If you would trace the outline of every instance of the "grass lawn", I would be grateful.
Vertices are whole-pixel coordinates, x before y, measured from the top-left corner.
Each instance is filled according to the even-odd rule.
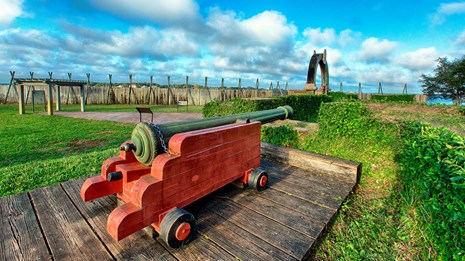
[[[4,196],[30,190],[75,178],[94,175],[100,172],[100,167],[104,160],[117,154],[119,145],[129,139],[135,123],[121,123],[110,121],[99,121],[56,116],[51,117],[47,115],[37,113],[32,114],[32,106],[26,106],[26,114],[19,116],[17,105],[0,105],[0,153],[0,196]],[[118,105],[87,105],[86,110],[90,112],[136,112],[136,107],[149,107],[155,112],[177,112],[177,106]],[[80,111],[80,105],[62,105],[62,111]],[[202,106],[189,106],[189,112],[201,112]],[[179,112],[186,112],[187,106],[180,106]],[[42,109],[39,105],[36,110]]]

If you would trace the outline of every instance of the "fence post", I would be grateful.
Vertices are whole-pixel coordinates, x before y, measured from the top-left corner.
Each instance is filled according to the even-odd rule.
[[[404,83],[403,92],[401,93],[406,94],[407,94],[407,85],[408,84]]]
[[[260,96],[259,93],[260,95],[259,88],[259,78],[257,78],[256,81],[256,96],[259,97]]]
[[[204,95],[204,106],[206,103],[206,94],[208,90],[208,84],[207,86],[208,82],[208,78],[209,77],[205,76],[205,83],[204,88],[205,86],[204,90],[205,88]]]
[[[170,92],[170,77],[168,74],[168,97],[167,95],[168,99],[168,105],[171,105]]]
[[[379,82],[378,85],[378,94],[379,94],[383,95],[383,92],[381,82]]]
[[[340,84],[340,92],[343,92],[343,85],[341,81]]]
[[[358,86],[358,93],[359,99],[362,99],[361,94],[362,94],[361,91],[361,84],[359,81]]]
[[[223,101],[225,100],[224,97],[225,99],[224,95],[225,97],[224,92],[224,79],[222,76],[221,85],[221,101]]]
[[[106,104],[108,105],[109,103],[110,95],[110,91],[113,91],[112,86],[112,74],[109,74],[109,88],[107,94]]]
[[[90,73],[86,73],[87,79],[87,84],[85,100],[85,104],[87,104],[87,100],[89,93],[90,89],[91,91],[90,77]]]
[[[53,115],[53,91],[52,89],[53,85],[52,81],[53,77],[53,72],[48,72],[50,79],[50,80],[48,88],[48,98],[47,105],[48,115]]]

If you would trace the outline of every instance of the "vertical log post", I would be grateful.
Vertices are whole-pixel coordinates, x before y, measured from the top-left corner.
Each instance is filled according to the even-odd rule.
[[[343,85],[341,81],[340,84],[340,92],[343,92]]]
[[[168,74],[168,105],[171,105],[170,92],[170,77]]]
[[[19,108],[19,114],[21,115],[25,113],[25,109],[24,92],[24,84],[21,84],[20,87],[18,100]]]
[[[47,105],[48,115],[53,115],[53,82],[52,84],[53,76],[53,72],[48,72],[50,80],[49,82],[48,91],[48,98]]]
[[[112,74],[109,74],[109,88],[107,94],[107,98],[106,103],[108,106],[110,97],[110,92],[113,91],[112,88]]]
[[[10,71],[11,78],[10,81],[8,89],[5,97],[4,104],[8,103],[7,102],[8,97],[10,90],[13,84],[13,88],[15,89],[14,85],[14,81],[15,71]]]
[[[222,78],[221,83],[221,101],[224,101],[225,100],[224,89],[224,78]]]
[[[91,92],[90,76],[90,73],[86,73],[87,79],[87,84],[86,93],[85,100],[85,104],[87,104],[87,99],[89,95],[89,92]]]
[[[361,94],[362,96],[361,88],[361,84],[359,81],[358,86],[358,96],[360,100],[362,99]]]

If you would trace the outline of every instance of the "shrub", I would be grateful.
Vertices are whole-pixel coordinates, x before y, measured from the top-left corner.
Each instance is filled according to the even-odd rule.
[[[338,102],[334,103],[323,103],[320,109],[318,121],[319,125],[319,134],[323,137],[340,137],[348,135],[352,135],[360,132],[367,125],[369,120],[365,117],[368,113],[366,107],[362,104],[358,102]]]
[[[402,152],[398,158],[399,163],[402,168],[399,178],[405,190],[414,195],[418,200],[416,205],[422,222],[426,229],[428,238],[433,244],[440,258],[444,260],[456,259],[463,260],[465,256],[465,213],[465,152],[464,137],[441,127],[434,127],[420,123],[407,123],[402,133],[404,144]]]
[[[415,98],[415,95],[413,94],[392,94],[388,95],[373,95],[371,96],[371,100],[376,101],[395,102],[414,102]]]
[[[350,94],[342,92],[329,92],[328,96],[332,99],[330,100],[334,102],[340,101],[347,100],[358,100],[358,95],[356,94]]]
[[[286,125],[281,125],[283,126],[274,127],[262,126],[261,131],[261,140],[264,142],[271,143],[280,146],[284,146],[297,147],[299,143],[299,136],[297,131]]]
[[[291,95],[289,96],[283,96],[267,99],[248,100],[240,99],[234,99],[223,102],[213,101],[205,105],[202,112],[205,118],[212,117],[219,115],[227,115],[245,112],[274,109],[280,106],[288,105],[292,107],[294,112],[292,118],[297,120],[313,122],[317,119],[319,108],[322,102],[329,102],[330,98],[326,95]]]
[[[460,114],[465,116],[465,106],[460,106],[458,109],[458,110]]]

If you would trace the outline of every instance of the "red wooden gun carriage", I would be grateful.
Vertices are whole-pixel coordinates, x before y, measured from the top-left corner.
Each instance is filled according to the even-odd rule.
[[[181,208],[234,181],[238,180],[259,191],[267,187],[268,177],[267,172],[260,168],[260,124],[280,119],[284,119],[292,115],[292,107],[284,106],[276,109],[191,121],[163,124],[140,123],[136,125],[130,140],[123,143],[119,155],[108,159],[102,165],[101,174],[87,179],[81,189],[81,198],[86,201],[114,194],[125,203],[117,208],[108,216],[107,229],[112,238],[120,240],[148,226],[152,226],[168,246],[176,248],[188,242],[195,231],[195,221],[194,216]]]

